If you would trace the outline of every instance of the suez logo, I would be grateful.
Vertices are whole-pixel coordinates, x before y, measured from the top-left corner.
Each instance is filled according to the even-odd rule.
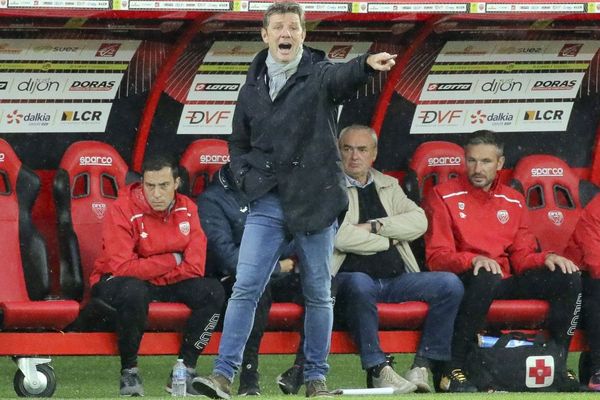
[[[0,153],[0,162],[4,162],[5,160],[5,155],[4,153]]]
[[[231,111],[226,111],[224,110],[211,112],[209,111],[191,110],[186,113],[185,119],[189,120],[189,125],[196,125],[203,124],[207,125],[211,124],[218,125],[230,118]]]
[[[112,157],[108,156],[81,156],[79,160],[79,165],[82,166],[112,166],[113,161]]]
[[[86,111],[62,111],[61,121],[68,122],[94,122],[99,121],[102,115],[102,111]]]
[[[240,84],[232,83],[197,83],[194,87],[194,91],[215,91],[234,92],[239,90]]]
[[[42,53],[48,53],[52,52],[57,53],[76,53],[82,50],[82,48],[77,46],[59,46],[43,45],[39,45],[41,46],[36,46],[31,49],[35,52]]]
[[[202,154],[204,155],[200,155],[200,164],[226,164],[230,162],[230,156],[227,154],[222,155],[220,154]]]
[[[461,165],[461,161],[462,161],[461,157],[453,156],[441,156],[439,157],[432,157],[427,160],[428,164],[428,166],[457,166]]]
[[[534,177],[562,177],[564,173],[563,168],[557,167],[537,167],[531,169],[531,176]]]
[[[570,90],[576,87],[578,80],[537,80],[534,84],[531,90],[534,91],[544,91],[548,90],[552,91],[557,90]]]
[[[472,83],[430,83],[427,88],[427,91],[439,91],[437,92],[446,91],[467,91],[471,90]]]
[[[105,81],[83,80],[74,80],[71,84],[68,91],[108,91],[112,90],[116,83],[114,80],[110,81]]]

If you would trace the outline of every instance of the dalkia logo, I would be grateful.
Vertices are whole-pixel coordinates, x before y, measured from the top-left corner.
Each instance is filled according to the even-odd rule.
[[[331,59],[343,59],[347,57],[350,52],[352,48],[352,45],[333,45],[328,54],[328,58]]]
[[[102,43],[99,48],[96,52],[95,56],[98,57],[114,57],[117,53],[120,47],[121,47],[121,43]]]
[[[23,117],[23,114],[21,113],[16,109],[11,112],[7,114],[7,124],[14,124],[12,123],[20,124],[21,121]]]
[[[499,112],[501,113],[493,113],[485,114],[482,110],[478,110],[475,114],[471,114],[471,124],[476,124],[478,123],[483,124],[485,121],[493,123],[500,123],[511,122],[514,118],[513,114],[505,113]]]

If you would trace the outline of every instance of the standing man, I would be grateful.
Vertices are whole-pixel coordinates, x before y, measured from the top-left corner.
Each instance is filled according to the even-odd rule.
[[[590,352],[590,368],[591,376],[587,385],[590,390],[600,392],[600,196],[596,195],[592,201],[585,207],[579,219],[565,251],[565,256],[569,257],[580,266],[582,271],[583,297],[583,323]]]
[[[231,296],[239,255],[239,249],[249,208],[248,203],[244,195],[237,187],[233,179],[229,164],[225,164],[214,176],[211,182],[198,198],[197,203],[203,229],[207,238],[207,250],[206,271],[207,275],[219,278],[227,294]],[[267,325],[269,311],[272,303],[271,284],[269,282],[259,300],[257,306],[252,330],[245,347],[243,355],[243,366],[240,376],[240,384],[238,390],[238,395],[260,395],[258,364],[258,354],[260,343]],[[288,254],[284,254],[278,263],[275,273],[280,280],[285,280],[286,284],[282,283],[287,293],[293,292],[293,284],[296,280],[294,270],[296,266],[295,260]]]
[[[118,200],[112,203],[102,231],[103,249],[101,257],[96,261],[90,277],[92,296],[98,298],[115,309],[117,317],[116,326],[121,363],[120,394],[124,396],[143,396],[144,392],[138,368],[137,355],[147,319],[150,301],[181,302],[191,308],[191,314],[185,326],[179,357],[183,359],[187,369],[188,394],[197,394],[192,387],[192,379],[196,376],[195,369],[198,357],[208,343],[219,318],[224,301],[224,290],[216,279],[204,278],[206,239],[201,228],[196,206],[190,199],[176,192],[180,182],[177,164],[162,155],[145,159],[142,168],[142,182],[133,184],[121,190]],[[170,391],[170,380],[166,390]]]
[[[377,156],[377,135],[369,126],[351,125],[340,132],[339,143],[349,194],[349,207],[336,235],[333,265],[337,290],[336,307],[340,307],[349,329],[359,349],[362,367],[366,370],[373,387],[392,387],[396,393],[421,392],[432,392],[428,379],[430,369],[438,361],[449,361],[451,356],[450,344],[456,315],[463,295],[463,285],[454,274],[446,272],[419,272],[419,267],[408,243],[426,233],[427,221],[424,211],[406,196],[395,178],[387,176],[371,167]],[[408,301],[423,301],[428,303],[429,309],[423,328],[420,344],[412,365],[403,377],[397,374],[387,360],[379,344],[377,303],[398,303]]]
[[[464,147],[468,178],[460,178],[435,186],[430,196],[426,199],[429,218],[429,227],[426,237],[426,256],[428,267],[432,270],[455,272],[461,279],[466,291],[456,319],[452,348],[452,358],[440,382],[440,389],[451,392],[473,392],[478,390],[469,381],[463,369],[466,355],[478,332],[484,328],[486,316],[493,299],[531,298],[548,300],[551,306],[548,327],[552,338],[567,352],[577,322],[581,301],[581,281],[577,266],[568,259],[553,253],[539,250],[535,237],[529,232],[527,222],[527,209],[522,194],[498,182],[497,172],[504,166],[503,145],[491,131],[483,130],[472,134]],[[569,377],[557,377],[567,382]]]
[[[332,302],[330,294],[330,264],[337,216],[347,207],[347,198],[335,136],[337,132],[337,106],[356,92],[375,70],[387,71],[393,68],[395,55],[384,53],[362,55],[344,64],[333,64],[325,61],[323,53],[302,46],[306,35],[303,9],[299,4],[290,2],[273,3],[264,14],[261,36],[268,47],[256,56],[249,70],[246,82],[239,95],[233,121],[233,130],[229,144],[232,171],[237,184],[245,193],[251,203],[240,250],[236,281],[227,309],[218,355],[211,376],[194,379],[194,387],[203,394],[215,398],[230,399],[231,383],[241,363],[244,346],[251,330],[257,301],[265,287],[287,241],[293,238],[301,267],[300,271],[306,311],[305,326],[306,341],[304,347],[306,358],[304,373],[307,397],[329,395],[325,381],[332,323]]]

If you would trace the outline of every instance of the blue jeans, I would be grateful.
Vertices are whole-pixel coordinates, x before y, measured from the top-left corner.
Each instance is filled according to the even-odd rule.
[[[335,278],[337,288],[336,307],[342,307],[345,321],[359,349],[362,367],[367,369],[385,362],[385,355],[381,349],[378,334],[378,317],[376,303],[397,303],[409,301],[423,301],[428,303],[429,309],[423,328],[417,355],[434,360],[451,360],[451,343],[455,318],[463,296],[464,289],[461,281],[455,274],[444,272],[405,273],[397,277],[385,279],[375,279],[362,272],[339,272]]]
[[[252,328],[257,302],[264,290],[282,251],[286,248],[288,240],[284,217],[279,197],[275,194],[269,193],[251,203],[240,248],[235,285],[225,313],[223,331],[213,372],[220,374],[232,380],[241,365],[243,350]],[[306,357],[304,376],[306,381],[324,379],[328,371],[327,356],[329,351],[333,316],[330,288],[330,261],[332,254],[336,223],[329,227],[317,232],[305,233],[294,233],[293,238],[300,265],[300,276],[305,303],[305,337],[304,350]]]

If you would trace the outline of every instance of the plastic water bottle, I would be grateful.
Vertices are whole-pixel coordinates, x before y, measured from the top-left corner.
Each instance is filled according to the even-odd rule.
[[[172,370],[171,395],[178,397],[186,396],[186,382],[187,370],[185,365],[182,359],[178,359]]]

